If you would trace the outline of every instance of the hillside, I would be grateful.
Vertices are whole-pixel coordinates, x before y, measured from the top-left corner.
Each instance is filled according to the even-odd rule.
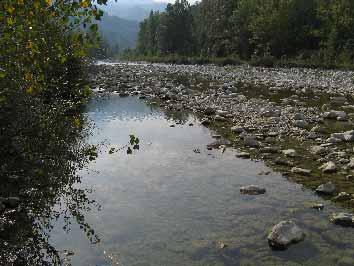
[[[120,0],[117,2],[111,2],[106,6],[101,7],[106,13],[112,16],[116,16],[125,19],[132,20],[141,21],[146,18],[149,14],[151,10],[158,11],[163,11],[166,7],[166,3],[161,3],[150,0],[129,0],[131,1],[124,0]]]
[[[104,15],[99,25],[100,32],[103,39],[106,42],[112,47],[119,46],[119,50],[123,50],[127,48],[131,48],[135,46],[138,31],[139,27],[139,23],[136,21],[123,19],[116,16]]]

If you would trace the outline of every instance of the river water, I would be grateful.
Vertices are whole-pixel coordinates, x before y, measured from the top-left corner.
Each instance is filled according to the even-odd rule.
[[[205,146],[213,141],[213,133],[199,124],[195,117],[185,114],[167,114],[135,97],[121,98],[117,95],[111,94],[91,101],[85,114],[94,122],[95,127],[88,141],[101,147],[98,158],[90,163],[87,169],[81,171],[82,181],[79,187],[93,189],[88,198],[95,200],[99,206],[94,205],[84,213],[86,222],[94,229],[100,240],[97,244],[90,242],[75,220],[71,221],[70,232],[63,233],[63,219],[57,220],[50,234],[50,243],[59,250],[67,250],[65,260],[73,265],[171,266],[176,265],[332,265],[354,265],[354,230],[333,225],[328,218],[333,211],[341,211],[330,202],[316,196],[313,192],[287,180],[279,173],[274,172],[262,163],[235,157],[236,150],[229,148],[223,153],[217,149],[209,151]],[[293,219],[306,233],[305,241],[292,246],[286,251],[272,251],[267,244],[267,235],[272,226],[285,219]],[[108,152],[112,147],[117,149],[127,144],[131,133],[140,138],[140,149],[127,156],[125,148],[112,154]],[[239,187],[251,184],[263,186],[267,189],[266,194],[257,196],[240,195]],[[326,206],[323,211],[311,209],[311,203],[322,203]],[[199,149],[200,153],[192,150]]]

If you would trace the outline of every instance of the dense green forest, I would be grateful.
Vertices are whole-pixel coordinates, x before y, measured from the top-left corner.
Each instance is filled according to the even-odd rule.
[[[323,66],[327,67],[336,66],[348,67],[353,65],[354,47],[354,1],[350,0],[271,0],[267,1],[259,0],[203,0],[191,6],[186,0],[178,0],[173,4],[169,4],[164,12],[151,12],[150,16],[141,23],[135,55],[149,57],[170,57],[225,58],[240,60],[262,64],[272,64],[276,61],[281,62]]]

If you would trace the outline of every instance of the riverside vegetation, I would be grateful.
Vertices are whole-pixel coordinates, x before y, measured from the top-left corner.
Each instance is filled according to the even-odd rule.
[[[165,12],[151,12],[150,16],[141,23],[136,50],[127,52],[126,58],[141,59],[157,62],[198,63],[238,64],[245,61],[255,65],[270,66],[276,65],[283,66],[336,67],[347,68],[353,67],[354,23],[354,4],[352,0],[330,1],[312,0],[203,0],[191,5],[185,0],[179,0],[172,4],[168,4]]]
[[[97,25],[91,21],[101,18],[102,14],[96,4],[104,4],[106,0],[92,1],[86,0],[72,1],[29,0],[1,0],[0,5],[0,145],[0,265],[57,265],[63,263],[60,253],[48,242],[52,221],[65,212],[66,218],[73,216],[92,243],[98,240],[94,232],[86,222],[82,213],[92,204],[85,190],[74,188],[74,184],[81,181],[75,172],[97,156],[96,147],[87,144],[84,140],[89,133],[87,124],[80,110],[90,94],[89,86],[85,80],[86,56],[88,49],[93,46],[97,37]],[[62,208],[52,208],[59,203]],[[68,222],[64,229],[68,230]]]

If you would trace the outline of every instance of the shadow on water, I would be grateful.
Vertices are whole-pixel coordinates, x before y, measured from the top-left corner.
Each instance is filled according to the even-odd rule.
[[[38,113],[22,113],[17,110],[10,116],[17,125],[11,127],[1,134],[0,142],[1,146],[0,165],[0,265],[60,265],[64,263],[65,257],[70,255],[69,251],[58,250],[50,243],[49,238],[54,222],[61,217],[65,222],[62,230],[69,232],[71,228],[71,223],[75,221],[86,235],[91,243],[97,243],[99,239],[93,229],[85,220],[84,212],[89,211],[92,207],[97,208],[95,201],[89,198],[89,191],[78,187],[77,184],[81,182],[81,178],[76,174],[79,169],[83,169],[90,160],[94,160],[97,154],[96,148],[86,142],[90,129],[81,113],[67,115],[59,110],[50,110],[38,110]],[[12,197],[14,202],[10,203],[8,197]],[[46,117],[40,114],[45,111]]]

